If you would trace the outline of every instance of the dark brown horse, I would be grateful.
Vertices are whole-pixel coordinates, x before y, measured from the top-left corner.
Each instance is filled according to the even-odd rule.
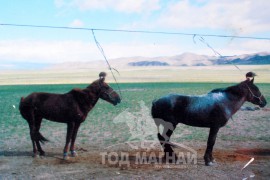
[[[77,134],[79,128],[81,123],[85,121],[88,113],[95,105],[100,98],[116,106],[121,101],[119,95],[105,82],[105,73],[100,73],[100,78],[94,82],[84,89],[74,89],[67,93],[63,94],[56,94],[37,92],[31,94],[25,98],[21,97],[20,107],[19,107],[22,117],[27,120],[30,130],[30,135],[32,142],[34,155],[37,156],[38,151],[42,157],[45,153],[41,147],[40,142],[49,141],[43,137],[41,133],[39,132],[42,119],[45,118],[45,119],[61,123],[67,123],[67,128],[66,143],[63,151],[64,153],[64,159],[68,159],[68,147],[71,140],[70,150],[71,152],[71,156],[76,156],[75,148],[74,146]]]
[[[206,151],[204,156],[205,164],[208,165],[212,165],[214,161],[212,154],[213,146],[214,146],[217,134],[220,128],[224,126],[227,122],[239,109],[246,101],[250,102],[263,108],[267,103],[264,97],[256,85],[254,85],[254,79],[251,81],[247,80],[242,82],[239,84],[222,89],[215,89],[205,95],[197,96],[191,96],[172,94],[163,97],[153,102],[152,109],[152,116],[154,119],[157,126],[162,124],[164,128],[162,135],[158,132],[158,138],[165,152],[165,159],[169,156],[176,156],[169,142],[171,136],[178,123],[181,123],[192,126],[210,128]],[[167,127],[167,125],[161,122],[171,123],[172,127]]]

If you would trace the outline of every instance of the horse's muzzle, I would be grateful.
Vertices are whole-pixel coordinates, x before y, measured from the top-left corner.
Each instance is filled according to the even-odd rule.
[[[114,107],[115,106],[121,102],[121,100],[122,99],[118,98],[113,102]]]
[[[260,102],[259,106],[262,108],[266,106],[267,102],[265,101],[261,101],[263,102]]]

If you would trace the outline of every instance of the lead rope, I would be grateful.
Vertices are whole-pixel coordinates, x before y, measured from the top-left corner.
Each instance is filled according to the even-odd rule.
[[[208,43],[207,43],[203,37],[204,36],[199,36],[199,40],[214,52],[214,54],[220,56],[218,57],[224,58],[224,56],[222,55],[216,50]],[[240,72],[241,74],[242,72],[242,70],[235,64],[230,61],[228,61],[228,62],[238,69]],[[196,43],[195,39],[196,35],[195,33],[193,37],[193,41],[196,45]]]
[[[97,40],[93,29],[91,30],[92,32],[92,34],[96,45],[104,58],[108,66],[109,70],[110,70],[115,82],[116,82],[117,87],[119,91],[120,99],[122,99],[122,95],[120,87],[115,76],[113,72],[113,70],[117,72],[118,74],[119,75],[120,75],[119,71],[116,69],[111,67],[111,66],[108,60],[102,47],[98,41]]]
[[[214,54],[220,56],[218,57],[224,58],[224,56],[223,56],[216,50],[208,43],[207,43],[203,37],[201,36],[199,36],[199,40],[214,52]],[[228,62],[238,69],[242,75],[242,72],[240,68],[235,64],[230,61],[228,61]],[[196,45],[195,37],[198,35],[194,34],[193,37],[193,41]],[[233,116],[231,116],[232,121],[234,121],[233,118]]]

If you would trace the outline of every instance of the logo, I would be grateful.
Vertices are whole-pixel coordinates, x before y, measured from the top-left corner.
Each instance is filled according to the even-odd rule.
[[[155,168],[185,168],[188,166],[197,164],[197,152],[193,149],[182,144],[176,143],[169,143],[174,147],[178,149],[174,156],[166,156],[166,159],[164,159],[164,151],[156,151],[166,143],[159,142],[157,137],[157,133],[162,132],[162,136],[164,137],[164,142],[168,142],[169,138],[165,133],[169,130],[175,130],[172,124],[161,119],[152,118],[150,110],[143,101],[139,102],[140,107],[139,111],[135,112],[130,112],[130,108],[125,110],[116,116],[113,120],[114,123],[122,125],[127,127],[129,131],[128,140],[122,144],[127,144],[132,150],[132,152],[123,151],[119,152],[108,152],[114,145],[106,148],[107,152],[101,152],[100,154],[102,157],[102,164],[116,165],[121,166],[125,165],[129,167],[131,164],[136,165],[140,165],[153,164]],[[188,132],[184,130],[182,134],[174,134],[174,138],[178,138],[182,136]]]

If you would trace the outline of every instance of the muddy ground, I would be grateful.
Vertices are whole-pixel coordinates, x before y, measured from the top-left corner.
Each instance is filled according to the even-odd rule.
[[[136,179],[270,179],[270,145],[268,140],[247,141],[223,140],[217,139],[214,151],[214,155],[216,162],[213,166],[209,167],[204,165],[203,156],[206,142],[180,142],[186,146],[191,147],[197,152],[197,163],[189,166],[184,166],[184,164],[167,164],[164,162],[159,163],[158,166],[154,163],[148,164],[138,164],[136,160],[136,154],[145,152],[145,149],[129,150],[123,146],[113,150],[103,149],[97,146],[92,146],[86,145],[77,147],[78,156],[67,160],[62,160],[62,149],[48,146],[43,146],[46,153],[46,157],[40,157],[32,158],[31,148],[25,149],[15,149],[5,148],[0,151],[0,179],[125,179],[129,178]],[[104,160],[100,153],[108,151],[112,151],[118,153],[125,152],[129,154],[129,160],[130,164],[121,164],[114,159],[111,159],[114,164],[108,162],[108,157]],[[261,111],[256,114],[258,122],[262,118],[268,122],[270,121],[270,110]],[[238,123],[251,116],[249,112],[242,111],[238,117]],[[153,153],[160,154],[160,147],[157,146],[147,152],[147,159]],[[255,159],[247,167],[241,170],[253,157]],[[175,148],[176,152],[183,151],[182,149]],[[270,136],[268,131],[265,136],[266,138]]]

